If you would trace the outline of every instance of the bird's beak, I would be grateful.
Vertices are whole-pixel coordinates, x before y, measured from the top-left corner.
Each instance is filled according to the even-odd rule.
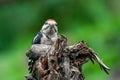
[[[54,28],[54,24],[51,24],[49,25],[51,30]]]
[[[50,24],[51,27],[54,27],[54,24]]]

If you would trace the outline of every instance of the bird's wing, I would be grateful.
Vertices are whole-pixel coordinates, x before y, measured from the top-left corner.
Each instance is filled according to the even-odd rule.
[[[30,59],[28,61],[28,67],[29,73],[31,73],[33,68],[33,66],[35,62],[34,60]]]
[[[41,32],[38,32],[38,33],[34,38],[32,42],[32,44],[40,44],[41,38],[43,36]]]

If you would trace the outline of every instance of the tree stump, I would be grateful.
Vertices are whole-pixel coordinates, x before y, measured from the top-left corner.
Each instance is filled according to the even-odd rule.
[[[94,61],[98,62],[98,63],[103,70],[108,74],[110,69],[101,61],[95,52],[90,48],[88,46],[84,41],[80,41],[80,42],[74,45],[70,46],[67,43],[67,38],[65,36],[61,35],[60,35],[58,39],[54,45],[54,46],[39,44],[32,45],[32,47],[27,51],[26,56],[29,58],[36,59],[31,71],[28,76],[25,76],[25,79],[28,80],[84,80],[85,78],[82,72],[82,65],[86,63],[87,63],[88,60],[92,61],[94,64]]]

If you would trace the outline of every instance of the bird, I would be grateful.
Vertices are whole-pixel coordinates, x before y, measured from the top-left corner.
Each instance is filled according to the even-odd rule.
[[[58,30],[56,21],[52,19],[48,19],[44,24],[42,27],[42,30],[41,28],[40,32],[37,33],[37,34],[34,38],[32,42],[32,44],[45,44],[50,45],[54,44],[54,43],[56,40],[58,36]]]
[[[32,72],[32,68],[35,62],[41,55],[42,53],[42,55],[48,52],[50,48],[50,46],[54,45],[56,41],[58,38],[58,31],[57,22],[53,19],[49,19],[46,21],[45,22],[40,31],[37,33],[32,42],[32,46],[30,50],[27,55],[30,53],[30,55],[33,51],[37,51],[35,55],[34,53],[29,57],[28,64],[29,68],[28,69],[30,74]],[[35,50],[38,49],[39,46],[39,50]],[[41,46],[43,47],[40,47]]]

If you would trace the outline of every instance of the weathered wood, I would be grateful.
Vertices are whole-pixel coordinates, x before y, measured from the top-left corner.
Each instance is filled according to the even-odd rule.
[[[32,67],[32,71],[31,69],[30,75],[26,76],[26,80],[84,80],[84,77],[82,71],[82,65],[86,63],[89,59],[90,60],[94,63],[94,61],[98,62],[98,63],[107,74],[109,73],[109,68],[103,63],[92,49],[88,47],[86,43],[83,41],[82,41],[77,44],[70,46],[67,45],[67,38],[62,35],[60,35],[54,46],[48,46],[44,45],[44,46],[40,44],[34,45],[32,46],[30,50],[26,53],[27,57],[34,59],[36,59],[36,61],[34,65]],[[45,50],[40,50],[41,48],[39,47],[45,47]]]

